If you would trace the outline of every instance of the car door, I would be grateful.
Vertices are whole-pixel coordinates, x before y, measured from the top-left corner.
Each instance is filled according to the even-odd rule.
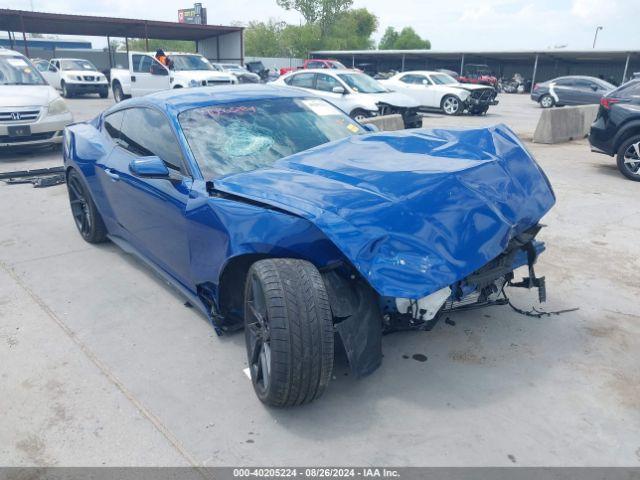
[[[579,87],[580,93],[581,104],[598,104],[603,94],[606,93],[606,89],[602,86],[593,81],[585,79],[581,79],[577,82]]]
[[[426,107],[439,107],[439,103],[434,105],[434,94],[432,82],[423,74],[405,74],[399,78],[397,85],[399,86],[399,90],[413,98],[420,103],[421,106]]]
[[[562,78],[552,82],[551,81],[550,90],[551,95],[555,98],[557,103],[561,105],[573,105],[577,103],[578,99],[578,95],[576,89],[575,80],[572,78]]]
[[[152,56],[143,54],[132,54],[131,93],[133,97],[141,96],[170,88],[170,82],[169,71]]]
[[[161,111],[147,107],[125,109],[117,145],[111,152],[104,164],[101,179],[110,209],[123,237],[139,252],[186,286],[190,277],[188,244],[185,232],[186,225],[185,210],[192,184],[192,179],[184,161],[179,142],[166,115]],[[169,178],[147,178],[134,175],[129,168],[133,160],[157,155],[165,164],[171,173]]]
[[[57,60],[52,60],[49,65],[48,72],[48,77],[45,77],[50,85],[57,89],[61,89],[61,77],[60,62]]]
[[[340,106],[344,101],[344,97],[347,91],[344,85],[336,78],[330,75],[322,73],[318,73],[316,76],[315,86],[316,94],[321,96],[340,108]],[[342,88],[343,93],[339,93],[333,92],[333,88]]]

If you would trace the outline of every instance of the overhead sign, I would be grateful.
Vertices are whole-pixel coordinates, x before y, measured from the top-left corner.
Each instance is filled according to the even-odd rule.
[[[202,3],[196,3],[193,8],[183,9],[178,10],[178,23],[197,24],[207,24],[206,12],[206,8],[202,7]]]

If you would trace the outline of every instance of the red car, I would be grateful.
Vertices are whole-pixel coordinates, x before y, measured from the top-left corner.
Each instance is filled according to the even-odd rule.
[[[328,59],[306,59],[302,67],[284,67],[280,69],[280,75],[283,75],[291,71],[302,69],[348,69],[342,63],[336,60]]]
[[[492,73],[488,65],[482,64],[469,64],[465,66],[464,72],[458,79],[460,83],[482,84],[497,87],[497,78]]]

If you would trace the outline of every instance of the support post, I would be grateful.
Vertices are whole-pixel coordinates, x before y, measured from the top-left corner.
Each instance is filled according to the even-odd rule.
[[[147,52],[149,51],[148,36],[148,26],[146,20],[144,25],[145,27],[145,48]]]
[[[21,26],[22,30],[24,46],[25,56],[27,57],[31,56],[29,54],[28,44],[26,36],[24,21],[24,19],[22,15],[20,15]]]
[[[352,68],[355,68],[355,57],[356,56],[352,55]]]
[[[402,55],[401,71],[404,72],[405,68],[405,54]]]
[[[622,79],[622,83],[625,83],[627,76],[630,59],[630,53],[628,53],[626,59],[623,75]]]
[[[109,64],[111,70],[113,67],[112,54],[110,38],[111,37],[107,36],[108,48]]]
[[[126,65],[128,69],[130,67],[129,62],[129,46],[128,37],[125,37],[126,56]]]
[[[533,70],[531,85],[531,86],[532,91],[535,84],[535,80],[537,72],[538,60],[539,56],[540,55],[536,54],[534,63]]]
[[[10,47],[13,51],[15,48],[13,38],[10,30],[8,30],[8,36],[10,43]]]
[[[460,71],[459,73],[462,77],[464,70],[465,57],[464,52],[461,57],[461,62]]]

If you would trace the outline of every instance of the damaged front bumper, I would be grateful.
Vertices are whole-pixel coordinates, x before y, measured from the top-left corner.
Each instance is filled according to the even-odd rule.
[[[386,332],[398,330],[415,329],[430,330],[444,314],[455,311],[509,303],[504,290],[505,286],[528,288],[536,288],[538,292],[538,300],[543,303],[546,299],[546,287],[544,277],[536,277],[534,266],[538,256],[546,249],[544,243],[534,239],[542,226],[538,225],[513,238],[504,252],[486,265],[464,278],[450,285],[419,299],[396,298],[384,297],[380,299],[383,312],[383,324]],[[527,265],[530,275],[519,282],[514,282],[514,270]]]

